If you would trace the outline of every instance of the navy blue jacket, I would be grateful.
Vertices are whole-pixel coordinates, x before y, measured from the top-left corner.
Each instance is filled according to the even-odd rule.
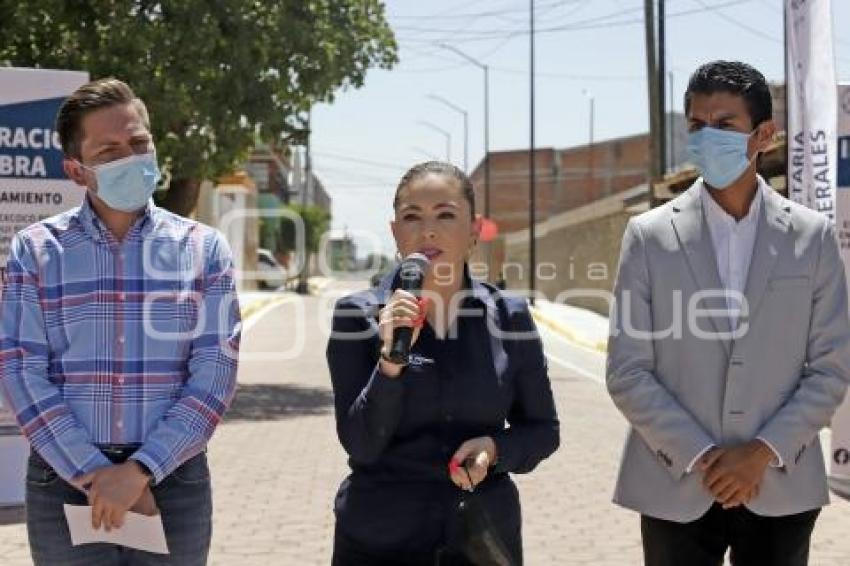
[[[508,296],[490,285],[466,277],[465,294],[455,327],[456,338],[438,339],[427,322],[411,352],[410,362],[397,379],[390,378],[379,372],[377,314],[398,284],[397,272],[386,277],[378,287],[339,299],[336,306],[327,354],[335,400],[337,432],[352,471],[340,487],[335,504],[338,530],[365,546],[382,549],[429,549],[444,544],[461,492],[449,479],[448,462],[463,441],[489,434],[496,442],[498,460],[477,492],[507,537],[519,537],[520,513],[517,492],[507,473],[527,473],[558,448],[559,426],[542,346],[525,299]]]

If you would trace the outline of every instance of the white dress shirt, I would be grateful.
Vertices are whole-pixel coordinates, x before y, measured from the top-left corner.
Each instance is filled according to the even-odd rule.
[[[717,203],[703,183],[700,193],[704,214],[709,230],[716,259],[720,281],[725,291],[732,296],[727,295],[727,306],[732,330],[736,330],[741,303],[733,297],[742,297],[745,289],[759,222],[760,212],[764,195],[763,181],[759,178],[757,189],[747,213],[740,221],[729,214]],[[759,437],[774,453],[775,457],[772,466],[779,467],[783,465],[780,455],[771,444]],[[692,471],[693,467],[701,457],[715,446],[711,444],[698,454],[687,468],[688,472]]]
[[[732,330],[737,327],[740,304],[734,297],[743,295],[745,288],[754,246],[763,196],[760,182],[748,211],[741,220],[737,220],[726,212],[714,199],[703,184],[700,195],[716,258],[719,277],[725,291],[730,294],[727,298],[727,304]]]

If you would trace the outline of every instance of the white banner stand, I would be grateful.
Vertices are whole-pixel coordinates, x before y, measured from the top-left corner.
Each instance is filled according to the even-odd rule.
[[[80,204],[84,195],[84,189],[67,179],[62,168],[62,153],[54,125],[57,112],[63,100],[77,88],[90,80],[87,72],[10,68],[0,68],[0,277],[6,263],[10,244],[16,232],[35,222],[62,212]],[[20,505],[24,503],[25,471],[29,448],[5,402],[0,397],[0,506]]]

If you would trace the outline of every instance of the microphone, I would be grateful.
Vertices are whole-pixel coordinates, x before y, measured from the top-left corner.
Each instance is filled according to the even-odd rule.
[[[421,290],[426,272],[429,265],[429,259],[422,253],[412,253],[403,260],[400,270],[401,289],[418,296]],[[387,357],[393,363],[403,365],[408,364],[408,358],[413,332],[413,327],[401,327],[393,329],[391,348]]]

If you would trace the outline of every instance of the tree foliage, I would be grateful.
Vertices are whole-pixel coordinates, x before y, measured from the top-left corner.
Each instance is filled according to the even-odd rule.
[[[233,169],[257,140],[302,142],[305,112],[315,102],[331,102],[338,90],[362,86],[370,67],[390,68],[397,60],[395,40],[380,0],[173,0],[157,1],[129,0],[0,0],[0,64],[22,67],[87,70],[93,78],[112,76],[125,80],[148,105],[160,160],[170,175],[171,183],[164,205],[184,215],[194,208],[200,179],[212,179]]]
[[[293,204],[282,208],[300,218],[302,226],[300,228],[303,232],[305,254],[317,253],[322,237],[330,227],[331,216],[329,212],[321,208],[311,205],[304,206]],[[298,244],[296,236],[296,227],[289,214],[279,219],[280,251],[295,251]]]

